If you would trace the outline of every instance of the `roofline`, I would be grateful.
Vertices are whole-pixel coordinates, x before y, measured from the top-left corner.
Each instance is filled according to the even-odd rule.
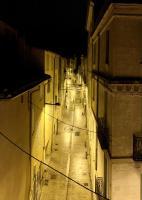
[[[50,75],[43,74],[43,76],[36,80],[31,82],[19,87],[20,88],[16,88],[11,91],[6,93],[4,92],[0,94],[0,100],[5,100],[12,99],[23,94],[24,93],[32,89],[36,86],[40,84],[45,81],[49,80],[51,77]]]
[[[107,10],[110,6],[110,5],[114,4],[118,4],[125,5],[131,4],[133,5],[142,4],[141,0],[135,0],[137,1],[133,0],[107,0],[98,12],[99,13],[95,12],[94,13],[95,16],[95,13],[97,17],[95,22],[94,25],[94,32],[95,30],[105,14]]]

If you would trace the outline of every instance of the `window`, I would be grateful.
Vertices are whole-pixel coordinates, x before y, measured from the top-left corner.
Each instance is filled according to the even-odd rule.
[[[48,53],[46,56],[46,70],[49,71],[49,59],[50,57]]]
[[[96,65],[96,43],[93,44],[92,53],[93,65]]]
[[[59,102],[57,100],[57,95],[55,95],[55,103]]]
[[[92,100],[95,101],[95,80],[92,80]]]
[[[133,138],[133,159],[136,161],[142,161],[142,135],[134,135]]]
[[[50,80],[47,85],[47,93],[50,93]]]
[[[106,31],[106,54],[105,63],[108,64],[109,64],[109,31]]]

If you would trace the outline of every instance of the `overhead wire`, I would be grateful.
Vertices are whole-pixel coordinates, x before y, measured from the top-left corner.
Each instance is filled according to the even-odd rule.
[[[75,128],[85,131],[89,132],[98,133],[96,132],[95,131],[84,128],[79,127],[68,123],[63,121],[64,120],[61,120],[53,116],[45,111],[45,114],[56,120],[58,120],[58,122],[60,122],[73,128]],[[41,110],[43,109],[32,102],[30,103],[39,109]]]
[[[58,120],[58,122],[60,122],[73,128],[79,129],[85,131],[92,133],[98,133],[96,132],[95,131],[80,127],[73,125],[63,121],[63,120],[57,118],[50,114],[45,111],[45,114],[56,120]],[[42,110],[42,108],[35,104],[36,103],[31,102],[30,103],[39,109]]]
[[[106,200],[110,200],[109,199],[96,192],[91,189],[86,187],[82,184],[68,176],[56,169],[39,159],[31,154],[14,142],[7,136],[2,132],[0,130],[0,135],[6,140],[22,152],[28,156],[39,162],[47,167],[51,169],[57,173],[72,181],[73,182],[82,187],[90,192],[91,192],[96,195],[97,195],[102,198]],[[96,133],[97,132],[88,129],[79,127],[65,122],[53,116],[46,112],[44,113],[46,114],[52,118],[58,120],[58,122],[60,122],[73,128],[75,128],[85,131],[92,132]],[[43,109],[32,102],[29,102],[33,105],[39,109],[41,110]]]

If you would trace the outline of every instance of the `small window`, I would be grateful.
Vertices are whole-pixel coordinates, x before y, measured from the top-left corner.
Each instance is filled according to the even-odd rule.
[[[133,159],[136,161],[142,161],[142,134],[140,135],[133,135]]]
[[[108,64],[109,64],[109,31],[106,31],[106,54],[105,63]]]
[[[55,103],[59,102],[57,100],[57,95],[55,95]]]
[[[92,54],[93,61],[93,65],[96,65],[96,43],[93,44],[92,52],[93,56]]]
[[[49,59],[50,57],[48,53],[46,56],[46,70],[49,71]]]

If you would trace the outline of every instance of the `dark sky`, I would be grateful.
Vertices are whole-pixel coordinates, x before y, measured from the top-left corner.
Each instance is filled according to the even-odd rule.
[[[70,55],[68,56],[84,54],[86,52],[87,38],[87,34],[85,29],[86,21],[87,0],[27,0],[20,0],[14,1],[16,0],[11,1],[5,0],[0,7],[0,15],[1,19],[10,24],[17,29],[18,29],[21,34],[26,38],[28,42],[37,47],[52,50],[58,53],[65,55]]]

